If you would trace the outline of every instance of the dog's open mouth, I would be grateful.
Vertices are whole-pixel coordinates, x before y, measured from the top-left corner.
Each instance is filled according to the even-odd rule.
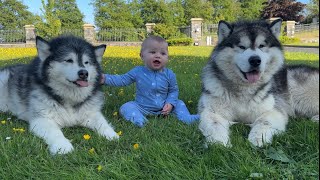
[[[83,80],[79,79],[73,82],[73,83],[78,86],[81,87],[88,87],[89,85],[88,81],[87,80]]]
[[[244,76],[248,81],[250,83],[255,83],[260,80],[260,71],[256,70],[252,70],[254,71],[247,72],[243,72],[241,71]]]

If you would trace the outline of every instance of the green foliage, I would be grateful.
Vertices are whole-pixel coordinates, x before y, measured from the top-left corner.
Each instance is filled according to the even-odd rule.
[[[233,22],[237,20],[241,17],[243,16],[240,2],[236,0],[212,0],[212,4],[214,9],[213,20],[214,23],[218,23],[220,20],[224,20],[229,22]]]
[[[128,4],[127,5],[125,0],[96,0],[92,3],[94,7],[95,21],[96,25],[101,29],[114,28],[133,28],[134,26],[133,22],[132,21],[133,18],[130,9],[129,5]]]
[[[34,16],[27,10],[27,6],[26,6],[19,0],[0,0],[0,23],[1,27],[0,29],[5,30],[12,30],[23,29],[24,25],[32,24],[34,20]]]
[[[162,37],[166,39],[168,39],[172,37],[175,37],[177,33],[177,28],[174,26],[172,26],[164,24],[156,24],[156,25],[153,30],[153,35],[157,35]]]
[[[319,0],[310,0],[306,7],[308,11],[310,16],[313,17],[319,17]]]
[[[169,46],[188,46],[192,45],[193,41],[193,39],[191,38],[174,38],[172,39],[168,39],[167,42]]]
[[[208,22],[212,21],[213,8],[210,2],[211,1],[203,0],[184,0],[183,7],[184,5],[185,13],[185,17],[188,21],[189,20],[192,18],[202,18],[206,21]]]
[[[252,20],[259,19],[260,17],[260,15],[266,5],[267,0],[240,0],[242,12],[243,12],[241,16],[242,18]]]
[[[37,35],[39,35],[45,38],[51,38],[59,35],[61,31],[61,22],[59,18],[59,14],[57,14],[53,11],[55,11],[55,1],[53,0],[48,0],[46,5],[44,0],[41,0],[42,4],[42,9],[43,15],[42,17],[38,16],[38,20],[35,25],[37,31]]]
[[[83,21],[84,16],[80,11],[76,3],[76,0],[55,0],[55,3],[53,12],[58,15],[58,17],[61,22],[61,28],[64,29],[82,29],[83,27],[84,22]]]

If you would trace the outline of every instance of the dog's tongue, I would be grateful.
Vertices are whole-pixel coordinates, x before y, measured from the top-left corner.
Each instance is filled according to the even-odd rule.
[[[249,83],[256,83],[260,78],[260,73],[257,71],[252,71],[254,72],[250,72],[246,73],[247,81],[248,79]]]
[[[76,83],[81,87],[88,87],[88,82],[87,81],[77,80]]]

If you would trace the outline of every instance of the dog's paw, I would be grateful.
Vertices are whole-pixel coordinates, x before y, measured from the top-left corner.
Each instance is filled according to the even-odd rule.
[[[228,136],[216,136],[210,135],[212,136],[207,136],[206,139],[208,144],[221,144],[226,147],[232,147],[232,143],[231,145],[230,140]]]
[[[104,131],[101,135],[105,137],[106,139],[111,140],[115,140],[119,139],[119,135],[114,131],[109,131],[111,130],[107,131],[108,130]]]
[[[249,142],[251,142],[254,146],[261,147],[272,142],[272,138],[274,133],[276,133],[271,130],[262,130],[259,132],[250,132],[248,138]]]
[[[63,140],[59,140],[54,143],[50,145],[49,146],[49,150],[52,155],[61,154],[66,154],[72,151],[73,151],[74,148],[73,147],[69,140],[65,139],[61,139]]]
[[[314,122],[320,123],[319,122],[319,115],[316,115],[314,116],[310,119]]]

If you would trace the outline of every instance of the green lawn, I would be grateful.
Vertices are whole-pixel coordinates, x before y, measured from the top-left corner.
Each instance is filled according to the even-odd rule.
[[[0,113],[0,179],[152,179],[266,179],[319,179],[319,125],[306,119],[291,119],[285,133],[275,137],[273,143],[267,147],[259,148],[251,146],[247,139],[250,128],[242,124],[233,125],[231,137],[233,148],[226,148],[215,144],[206,148],[204,139],[196,124],[185,125],[172,116],[166,119],[151,117],[145,128],[138,128],[123,119],[116,113],[122,104],[133,99],[134,91],[134,86],[120,88],[110,87],[104,87],[106,101],[103,113],[113,125],[117,132],[122,131],[119,141],[108,141],[88,129],[78,127],[64,129],[65,136],[71,140],[75,148],[74,152],[61,156],[50,156],[46,144],[40,139],[29,133],[27,124],[8,113]],[[168,66],[176,73],[180,92],[180,99],[184,100],[192,113],[196,113],[197,104],[201,91],[200,73],[207,60],[212,48],[208,47],[170,47],[171,60]],[[139,48],[125,47],[109,47],[106,52],[103,67],[104,71],[110,73],[124,73],[136,65],[142,64],[138,56]],[[287,63],[294,64],[303,63],[319,67],[319,55],[302,53],[286,53]],[[9,57],[0,53],[0,67],[8,64],[29,62],[33,57],[15,59],[13,54]],[[23,49],[14,49],[8,50],[0,49],[0,52],[8,52],[15,51],[23,53]],[[82,137],[88,133],[91,137],[88,141]],[[20,128],[27,130],[24,132],[16,129]],[[134,144],[138,144],[138,148],[134,148]],[[90,151],[93,147],[95,151]]]

